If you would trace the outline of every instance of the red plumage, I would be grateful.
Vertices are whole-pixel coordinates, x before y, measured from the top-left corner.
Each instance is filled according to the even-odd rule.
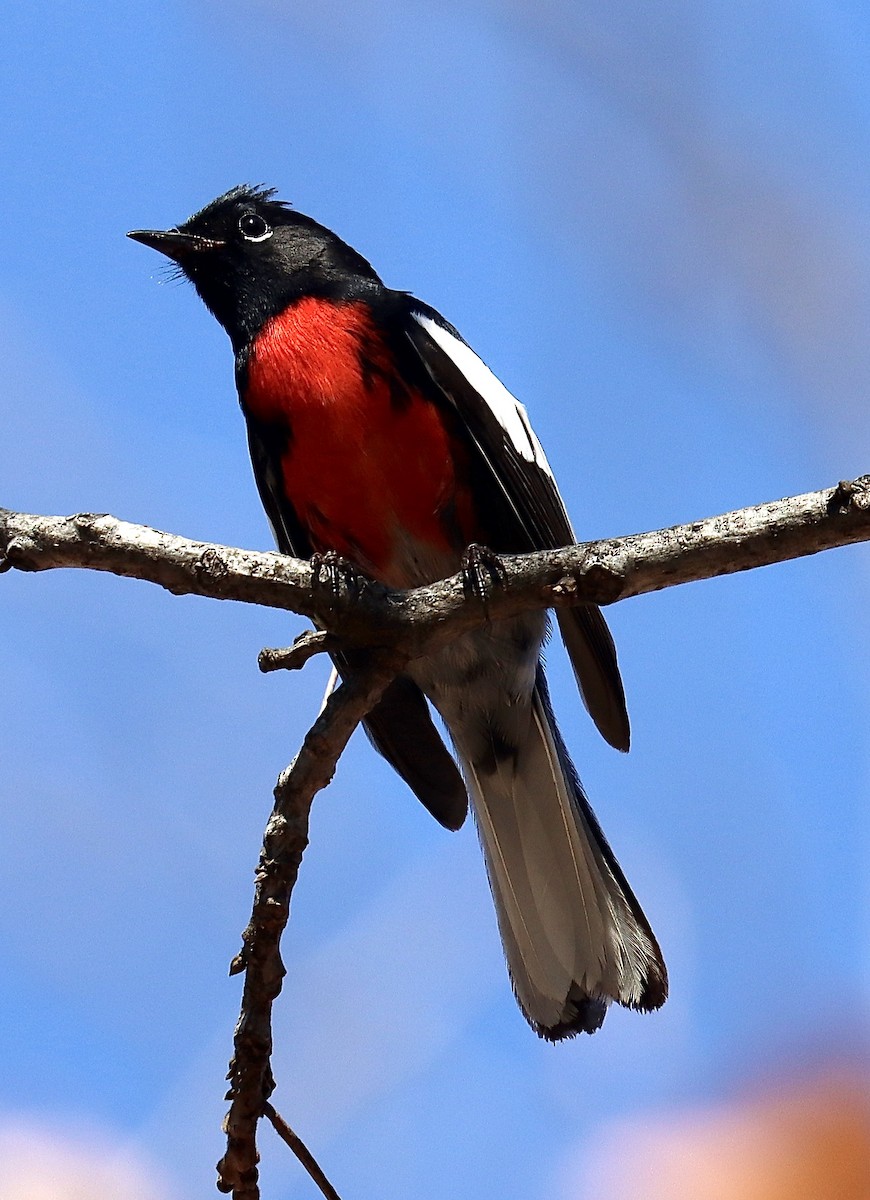
[[[411,584],[401,551],[408,538],[431,547],[434,554],[459,556],[463,547],[475,539],[475,522],[471,494],[461,479],[466,448],[448,433],[446,414],[417,391],[402,384],[390,350],[379,334],[365,301],[341,302],[311,297],[301,299],[270,320],[252,342],[248,358],[244,406],[247,414],[264,423],[286,423],[291,432],[281,456],[281,480],[286,497],[317,551],[334,550],[386,584],[399,587]]]

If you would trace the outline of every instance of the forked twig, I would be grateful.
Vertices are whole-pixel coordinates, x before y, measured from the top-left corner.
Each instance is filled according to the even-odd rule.
[[[228,1149],[218,1164],[218,1190],[232,1194],[234,1200],[259,1200],[256,1131],[275,1085],[270,1063],[272,1047],[271,1011],[286,972],[280,956],[280,939],[288,919],[290,898],[307,841],[309,814],[314,795],[331,781],[338,759],[357,725],[376,703],[405,661],[394,654],[374,657],[368,669],[336,688],[307,734],[299,754],[280,777],[274,791],[275,802],[266,829],[255,880],[255,894],[251,920],[244,933],[242,950],[230,966],[230,974],[245,973],[240,1016],[234,1035],[234,1052],[228,1076],[231,1084],[226,1097],[232,1102],[224,1123]]]

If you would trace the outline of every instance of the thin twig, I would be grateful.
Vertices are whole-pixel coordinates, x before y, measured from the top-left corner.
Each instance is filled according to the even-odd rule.
[[[301,1139],[268,1101],[263,1107],[263,1114],[271,1123],[278,1134],[290,1148],[309,1174],[327,1200],[340,1200],[340,1197],[311,1153]]]
[[[290,647],[278,648],[265,648],[260,651],[258,658],[258,665],[261,672],[268,673],[280,670],[299,670],[313,657],[320,653],[329,652],[338,648],[340,641],[333,635],[323,630],[308,630],[299,635]]]
[[[289,903],[307,840],[309,811],[315,794],[330,782],[337,762],[357,724],[368,713],[405,661],[393,655],[373,661],[368,670],[343,683],[334,691],[305,738],[299,754],[279,779],[274,792],[275,804],[266,829],[257,872],[252,917],[244,933],[242,950],[230,966],[231,975],[245,971],[243,995],[228,1078],[232,1081],[227,1096],[231,1103],[224,1125],[228,1149],[218,1165],[218,1190],[232,1193],[234,1200],[259,1200],[256,1137],[257,1124],[275,1085],[270,1064],[272,1047],[271,1010],[286,973],[280,955],[280,939],[289,915]]]

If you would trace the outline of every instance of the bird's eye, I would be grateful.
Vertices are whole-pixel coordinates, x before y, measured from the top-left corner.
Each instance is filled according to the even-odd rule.
[[[242,215],[239,220],[238,226],[241,233],[246,240],[257,242],[263,241],[270,237],[273,231],[264,218],[257,213],[250,212]]]

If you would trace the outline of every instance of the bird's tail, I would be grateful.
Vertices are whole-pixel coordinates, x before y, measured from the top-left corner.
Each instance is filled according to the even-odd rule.
[[[510,974],[517,997],[529,1022],[542,1037],[554,1040],[599,1028],[611,1001],[639,1010],[657,1009],[667,997],[667,973],[657,941],[591,810],[553,718],[543,672],[539,668],[527,732],[518,749],[472,763],[458,746],[468,780]]]

